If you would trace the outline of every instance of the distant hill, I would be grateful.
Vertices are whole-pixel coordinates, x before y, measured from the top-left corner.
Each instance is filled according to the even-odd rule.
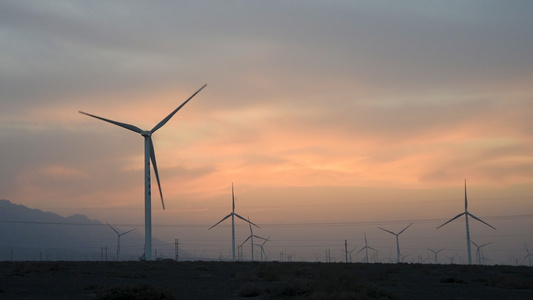
[[[92,220],[84,215],[76,214],[66,218],[51,212],[46,212],[36,209],[32,209],[22,205],[17,205],[7,200],[0,200],[0,260],[28,260],[32,261],[47,260],[87,260],[92,261],[105,259],[107,249],[107,260],[111,261],[116,260],[117,235],[105,224],[97,220]],[[121,243],[120,260],[136,260],[143,255],[144,237],[140,232],[134,231],[121,237]],[[174,246],[153,238],[153,249],[158,251],[157,258],[174,258]],[[180,251],[180,260],[193,260],[194,258],[188,253]],[[133,228],[127,228],[123,229],[115,227],[120,233]]]

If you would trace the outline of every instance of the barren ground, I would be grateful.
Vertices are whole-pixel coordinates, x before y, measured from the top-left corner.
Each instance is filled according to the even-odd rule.
[[[240,299],[244,298],[267,299],[533,299],[533,268],[529,267],[397,264],[294,263],[260,262],[178,262],[166,260],[151,262],[0,262],[0,299]]]

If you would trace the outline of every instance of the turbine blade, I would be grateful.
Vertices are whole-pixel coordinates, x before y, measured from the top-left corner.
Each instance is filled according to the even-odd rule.
[[[232,182],[232,212],[236,211],[235,210],[235,202],[234,191],[234,187]]]
[[[475,245],[475,246],[479,248],[479,247],[474,241],[470,240],[471,243]]]
[[[150,147],[151,149],[150,154],[150,158],[152,162],[153,167],[157,182],[161,199],[162,206],[163,210],[165,209],[164,198],[163,200],[162,190],[159,177],[157,165],[156,161],[155,152],[152,139],[151,137],[147,137],[149,138]]]
[[[369,246],[367,246],[368,248],[373,250],[377,252],[381,252]]]
[[[529,256],[529,251],[527,246],[525,242],[524,244],[526,251],[528,254]]]
[[[397,234],[393,232],[383,228],[379,227],[378,228],[391,234],[395,235]]]
[[[436,228],[436,229],[440,229],[439,228],[444,226],[445,225],[458,218],[465,214],[465,212],[462,212],[464,213],[459,214],[453,218],[441,225]]]
[[[265,241],[266,241],[268,240],[264,238],[256,235],[253,235],[253,237],[264,240]]]
[[[241,246],[245,244],[247,240],[248,241],[252,236],[249,236],[249,237],[245,239],[243,243],[242,242]]]
[[[400,235],[402,233],[408,228],[415,223],[412,223],[410,224],[397,234]]]
[[[119,232],[109,224],[107,222],[107,224],[111,229],[117,233],[118,236],[119,234]]]
[[[122,235],[124,235],[133,231],[137,229],[135,228],[133,229],[132,229],[121,234]]]
[[[142,134],[143,130],[133,125],[128,124],[119,122],[104,118],[100,117],[87,113],[80,111],[79,112],[79,113],[98,119],[99,119],[103,121],[108,122],[113,124],[138,133]]]
[[[208,230],[209,230],[216,226],[231,216],[232,215],[231,213],[225,217],[214,225],[209,228]]]
[[[270,236],[268,236],[267,239],[265,239],[263,243],[260,245],[263,246],[267,241],[271,241],[269,240]]]
[[[354,255],[356,255],[363,251],[366,247],[366,246],[362,248]]]
[[[482,220],[478,218],[472,214],[470,213],[468,213],[468,215],[477,220],[494,229],[495,231],[496,229],[496,228]]]
[[[486,243],[478,247],[480,247],[480,248],[488,245],[492,243],[493,242],[488,242],[490,243]]]
[[[464,182],[465,186],[465,212],[467,212],[468,203],[467,202],[467,193],[466,182],[466,178]]]
[[[248,220],[244,218],[236,213],[234,213],[234,215],[243,220],[247,222],[252,225],[257,226],[255,227],[260,228],[259,226]]]
[[[191,96],[177,108],[165,118],[156,125],[150,132],[153,133],[166,124],[174,115],[177,111],[178,111],[190,100],[204,88],[205,88],[206,84],[200,88],[200,89]]]

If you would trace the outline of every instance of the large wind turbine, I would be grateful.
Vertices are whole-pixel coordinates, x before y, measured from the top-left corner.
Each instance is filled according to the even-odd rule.
[[[441,225],[436,228],[438,229],[456,219],[464,215],[465,216],[466,228],[467,249],[468,253],[468,262],[470,266],[472,264],[471,251],[471,246],[470,235],[468,218],[469,216],[492,228],[496,231],[496,228],[478,218],[472,214],[468,212],[467,194],[466,185],[466,178],[465,181],[465,210],[464,212],[459,214],[453,218]]]
[[[109,224],[107,224],[117,235],[118,239],[117,246],[117,261],[119,261],[120,249],[120,240],[121,236],[126,234],[135,230],[135,228],[125,232],[121,233],[120,233],[113,227]]]
[[[412,225],[414,224],[412,223],[410,224],[398,233],[395,233],[386,229],[379,227],[378,228],[391,234],[396,236],[397,250],[397,263],[400,263],[400,256],[399,239],[399,235],[405,231],[408,228]]]
[[[233,182],[232,184],[232,212],[215,224],[208,229],[209,230],[213,228],[231,216],[232,224],[232,254],[234,263],[236,261],[235,244],[235,229],[234,220],[235,216],[247,222],[252,225],[256,226],[258,228],[260,227],[244,218],[236,213],[235,212],[235,206],[234,191]]]
[[[150,170],[150,161],[152,162],[159,189],[163,209],[165,209],[156,161],[154,148],[151,136],[169,121],[174,115],[179,110],[190,100],[203,89],[207,85],[204,85],[190,97],[159,123],[152,129],[148,131],[144,131],[136,126],[107,119],[80,111],[78,112],[86,115],[124,128],[140,134],[144,137],[145,153],[144,166],[145,164],[145,260],[152,260],[152,244],[151,211],[151,193]]]

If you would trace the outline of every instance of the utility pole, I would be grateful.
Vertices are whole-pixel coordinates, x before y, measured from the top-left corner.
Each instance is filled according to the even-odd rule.
[[[175,239],[175,260],[178,261],[179,261],[179,248],[178,239]]]
[[[345,260],[347,264],[348,262],[348,255],[347,244],[347,240],[345,240]]]

